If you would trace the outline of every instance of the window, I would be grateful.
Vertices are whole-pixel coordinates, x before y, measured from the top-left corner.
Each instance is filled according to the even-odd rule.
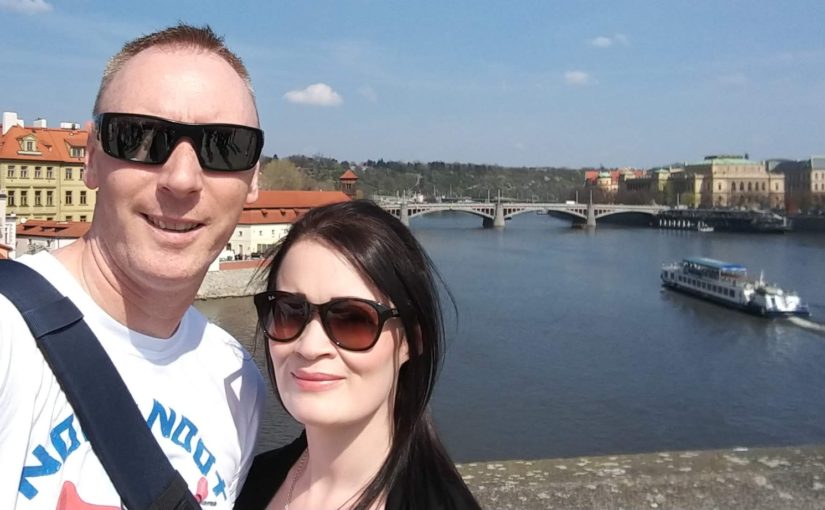
[[[66,168],[65,171],[65,180],[72,180],[72,168]]]
[[[739,189],[740,191],[744,191],[744,182],[740,182],[739,185]]]
[[[28,178],[28,167],[26,166],[22,166],[21,169],[20,173],[20,177],[23,179]]]
[[[70,150],[70,156],[74,158],[81,158],[85,156],[85,148],[81,147],[71,147]]]
[[[747,186],[747,189],[749,192],[752,191],[752,183],[749,182]]]
[[[54,178],[53,167],[47,167],[46,170],[46,178],[48,179],[52,179]]]
[[[69,215],[65,216],[65,221],[69,222],[74,220],[72,215]]]
[[[82,166],[79,170],[79,180],[83,180],[84,174],[84,170],[85,170]]]
[[[20,195],[20,206],[23,207],[27,207],[28,205],[28,194],[27,190],[21,190]]]
[[[80,205],[86,205],[87,201],[87,198],[86,191],[80,191],[79,201]]]
[[[81,215],[79,218],[81,222],[87,222],[87,216],[85,215]]]
[[[15,166],[13,165],[9,165],[7,169],[7,177],[10,178],[14,178],[15,176]]]
[[[718,190],[721,191],[722,189],[722,185],[721,181],[718,185]]]
[[[15,191],[11,190],[13,191],[8,191],[7,202],[8,206],[15,206]]]
[[[25,143],[25,151],[29,152],[33,152],[35,149],[34,141],[30,140],[27,140]]]
[[[46,193],[46,205],[49,206],[53,206],[53,191],[49,190]]]
[[[72,192],[71,190],[67,190],[65,193],[65,202],[64,200],[65,205],[72,205]]]
[[[41,179],[42,177],[42,171],[40,166],[36,166],[34,169],[34,178],[37,179]]]
[[[42,205],[41,198],[41,191],[37,189],[34,193],[34,199],[35,197],[34,204],[36,206],[40,206]]]

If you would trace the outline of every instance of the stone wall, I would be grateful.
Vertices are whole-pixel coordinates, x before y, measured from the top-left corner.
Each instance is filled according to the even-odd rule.
[[[460,465],[459,470],[484,509],[542,510],[547,509],[669,509],[702,510],[734,509],[751,510],[802,510],[825,509],[825,446],[671,452],[633,455],[524,461],[481,462]]]
[[[264,283],[260,276],[265,273],[259,272],[257,268],[245,268],[238,269],[215,271],[208,272],[197,294],[196,299],[204,299],[243,296],[249,296],[262,290],[264,286]],[[257,272],[258,278],[255,278]]]

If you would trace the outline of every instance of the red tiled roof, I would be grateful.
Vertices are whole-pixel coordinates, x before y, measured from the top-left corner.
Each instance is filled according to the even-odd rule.
[[[89,230],[91,223],[87,222],[71,222],[57,221],[35,220],[29,220],[24,223],[18,223],[16,226],[16,233],[17,237],[35,237],[58,238],[79,238]]]
[[[339,180],[356,180],[359,178],[352,170],[348,169],[339,177]]]
[[[12,159],[34,161],[50,161],[72,163],[83,163],[84,157],[71,157],[69,147],[86,147],[88,132],[84,130],[79,130],[12,126],[5,135],[0,135],[0,159]],[[21,139],[30,135],[34,135],[37,142],[37,151],[41,154],[18,154],[21,149]]]
[[[352,200],[349,196],[339,191],[296,191],[274,190],[260,190],[258,198],[254,203],[245,205],[238,222],[243,225],[260,224],[276,224],[293,223],[303,214],[313,207]]]
[[[260,190],[258,198],[256,202],[244,206],[244,210],[263,209],[277,209],[282,208],[293,209],[310,208],[328,204],[352,200],[349,196],[339,191],[296,191],[274,190]]]
[[[237,224],[251,225],[249,224],[275,224],[292,223],[297,220],[300,215],[307,211],[308,207],[302,210],[280,208],[276,209],[243,210]]]

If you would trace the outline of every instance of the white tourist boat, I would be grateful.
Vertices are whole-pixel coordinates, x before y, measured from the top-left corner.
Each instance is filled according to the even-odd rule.
[[[748,278],[746,268],[740,264],[730,263],[703,257],[690,257],[663,267],[661,273],[662,282],[665,287],[697,296],[701,298],[758,315],[767,317],[796,316],[810,316],[809,309],[795,292],[784,290],[774,285],[766,284],[761,273],[758,280]]]

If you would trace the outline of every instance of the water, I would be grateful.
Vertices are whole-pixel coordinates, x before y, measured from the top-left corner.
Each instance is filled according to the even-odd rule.
[[[459,319],[451,318],[446,363],[433,400],[433,413],[442,436],[456,461],[573,456],[628,452],[825,443],[825,235],[757,235],[668,231],[643,228],[601,226],[595,231],[573,230],[565,221],[529,214],[514,218],[503,231],[482,229],[480,218],[449,213],[413,219],[412,228],[429,252],[456,298]],[[755,277],[763,269],[767,280],[798,291],[811,308],[813,319],[765,320],[660,289],[660,266],[693,254],[744,263]],[[251,347],[255,327],[251,298],[199,302],[198,307]],[[298,428],[271,398],[259,448],[269,449],[294,437]],[[255,355],[260,363],[262,346]]]

